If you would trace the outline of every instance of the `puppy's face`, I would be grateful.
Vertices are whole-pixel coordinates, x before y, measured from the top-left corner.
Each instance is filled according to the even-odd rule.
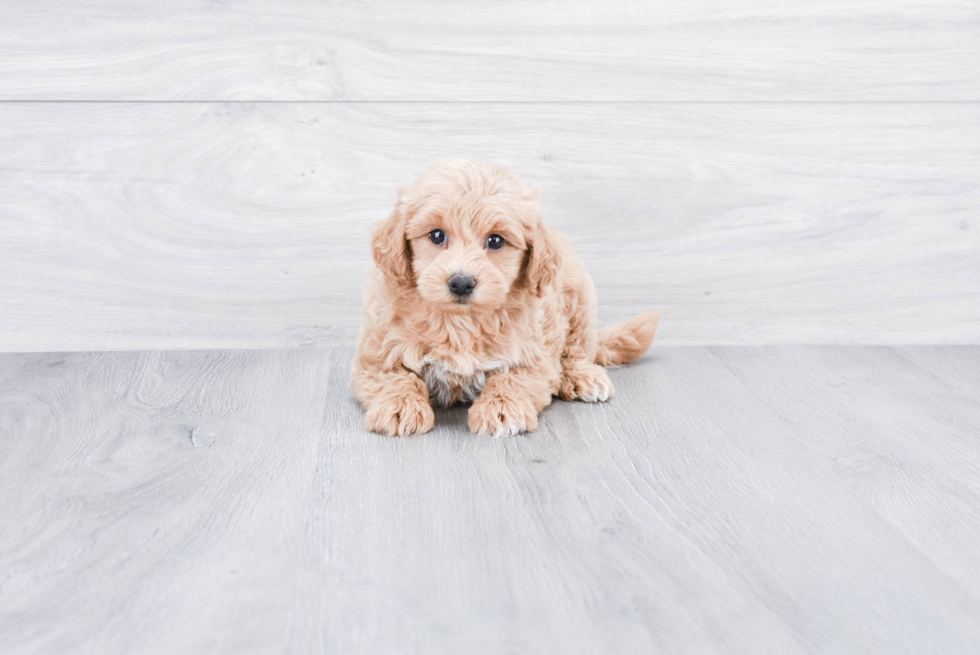
[[[411,187],[401,190],[399,201],[391,217],[377,228],[373,242],[374,260],[392,283],[403,288],[413,287],[430,308],[453,313],[472,312],[501,306],[514,289],[527,289],[539,296],[556,274],[558,265],[557,253],[539,216],[536,191],[527,191],[508,169],[463,160],[437,163]]]
[[[487,207],[479,202],[456,207],[454,211],[421,211],[412,216],[406,229],[411,255],[411,264],[416,286],[420,295],[430,303],[456,309],[500,306],[505,300],[521,274],[526,248],[524,229],[514,217],[506,215],[506,207]]]

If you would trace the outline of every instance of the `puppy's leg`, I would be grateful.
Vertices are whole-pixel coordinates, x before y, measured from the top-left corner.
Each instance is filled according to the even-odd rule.
[[[509,436],[536,430],[538,425],[538,413],[551,402],[556,375],[549,375],[545,366],[525,367],[492,376],[468,412],[468,424],[471,431],[479,434],[493,436]]]
[[[428,432],[434,427],[434,413],[429,403],[428,390],[424,382],[412,372],[405,369],[395,372],[385,372],[374,370],[355,370],[352,379],[352,388],[366,410],[366,429],[390,436],[406,436]]]
[[[594,363],[597,348],[595,294],[590,280],[583,271],[579,275],[578,284],[573,288],[565,291],[564,304],[568,322],[568,330],[561,360],[562,372],[558,395],[564,400],[581,400],[587,402],[598,402],[605,401],[612,397],[614,390],[612,383],[604,369]]]
[[[580,361],[575,362],[568,362],[563,365],[562,383],[558,395],[564,400],[580,400],[586,402],[603,402],[608,400],[614,395],[614,388],[608,375],[604,369],[598,365]]]

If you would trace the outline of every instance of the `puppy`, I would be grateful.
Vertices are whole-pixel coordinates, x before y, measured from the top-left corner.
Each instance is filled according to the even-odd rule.
[[[374,265],[366,287],[363,324],[352,372],[351,389],[366,411],[366,428],[383,434],[403,436],[427,432],[435,426],[432,405],[448,406],[458,402],[471,403],[467,418],[470,430],[483,435],[506,436],[537,429],[539,413],[556,395],[565,400],[604,401],[613,395],[613,386],[602,366],[630,363],[644,354],[654,338],[660,312],[651,311],[620,324],[596,331],[596,301],[593,286],[566,239],[555,233],[541,219],[537,199],[540,191],[526,189],[508,168],[459,160],[435,163],[412,187],[402,189],[391,217],[375,227],[372,243]]]

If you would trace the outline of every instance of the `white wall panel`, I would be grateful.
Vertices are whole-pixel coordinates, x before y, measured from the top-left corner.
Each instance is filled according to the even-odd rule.
[[[865,101],[980,100],[980,7],[975,0],[748,0],[614,0],[522,0],[375,2],[323,2],[316,0],[168,0],[164,2],[134,2],[127,0],[23,0],[5,2],[0,17],[0,100],[302,100],[551,101],[860,100]]]
[[[528,182],[542,187],[546,218],[574,239],[598,288],[601,320],[612,321],[655,306],[665,309],[660,336],[664,343],[967,343],[980,341],[980,117],[972,104],[772,104],[257,104],[3,103],[0,114],[0,350],[45,350],[311,346],[352,343],[357,330],[370,224],[388,215],[398,186],[408,183],[434,158],[457,155],[508,163]]]

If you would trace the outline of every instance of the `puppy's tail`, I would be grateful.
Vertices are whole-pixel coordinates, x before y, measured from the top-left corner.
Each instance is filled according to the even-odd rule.
[[[630,363],[638,359],[645,353],[652,343],[661,315],[660,310],[653,310],[637,316],[623,323],[605,327],[598,332],[598,345],[595,363],[604,366],[610,366]]]

